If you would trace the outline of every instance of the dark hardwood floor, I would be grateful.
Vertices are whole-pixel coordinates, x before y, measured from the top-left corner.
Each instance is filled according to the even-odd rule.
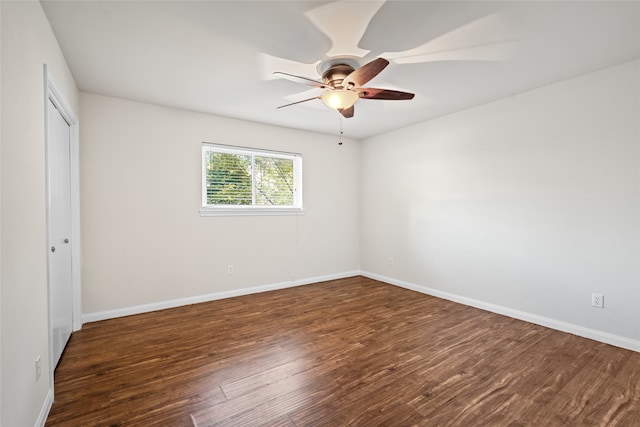
[[[87,324],[72,337],[55,375],[55,399],[46,426],[316,426],[640,426],[640,354],[360,277],[350,278]]]

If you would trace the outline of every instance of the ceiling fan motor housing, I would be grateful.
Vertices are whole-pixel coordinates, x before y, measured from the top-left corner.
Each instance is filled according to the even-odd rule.
[[[322,81],[326,84],[337,89],[349,89],[343,87],[342,83],[345,78],[355,70],[352,66],[345,64],[335,64],[326,70],[322,75]]]

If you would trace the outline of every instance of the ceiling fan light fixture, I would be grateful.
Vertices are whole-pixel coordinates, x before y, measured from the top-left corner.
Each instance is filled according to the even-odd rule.
[[[349,108],[354,105],[359,98],[358,93],[354,91],[343,89],[337,89],[326,91],[321,97],[324,103],[329,107],[333,109],[338,111]]]

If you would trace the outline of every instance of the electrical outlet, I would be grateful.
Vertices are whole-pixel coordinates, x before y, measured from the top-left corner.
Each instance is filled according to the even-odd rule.
[[[234,266],[232,265],[228,265],[228,275],[233,275],[234,273]]]
[[[394,265],[394,259],[393,257],[389,257],[388,260],[388,264],[390,265]]]
[[[35,370],[36,377],[36,381],[38,381],[41,375],[42,370],[41,365],[41,357],[39,354],[35,361],[35,366],[36,372]]]
[[[592,293],[592,299],[591,299],[593,307],[604,308],[604,297],[602,294]]]
[[[296,281],[296,275],[297,274],[293,273],[291,275],[291,281],[294,282]]]

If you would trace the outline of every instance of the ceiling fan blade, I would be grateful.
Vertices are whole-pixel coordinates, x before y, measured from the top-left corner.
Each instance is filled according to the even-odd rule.
[[[425,43],[412,49],[393,52],[385,52],[380,55],[393,61],[397,64],[409,64],[439,61],[457,61],[461,60],[474,61],[503,61],[512,58],[517,52],[518,43],[512,30],[506,26],[505,11],[497,11],[477,18],[460,26],[455,27],[437,37],[428,39]]]
[[[314,97],[291,103],[280,106],[277,107],[277,109],[294,105],[309,101],[316,99],[321,99],[321,96],[317,96],[315,97]]]
[[[340,109],[339,111],[345,118],[349,118],[353,117],[354,113],[354,107],[352,104],[352,106],[345,109]]]
[[[331,42],[331,48],[324,54],[329,57],[342,56],[349,56],[364,57],[371,51],[362,49],[358,46],[361,39],[366,32],[370,22],[387,0],[354,1],[341,1],[329,2],[306,12],[306,16],[312,24],[329,38]]]
[[[286,73],[280,72],[274,72],[273,74],[277,76],[294,82],[308,85],[323,89],[325,88],[329,88],[333,89],[333,87],[327,85],[322,82],[307,78]]]
[[[312,80],[318,73],[317,67],[320,62],[319,60],[313,63],[305,63],[273,56],[263,53],[259,53],[257,58],[258,68],[260,75],[263,80],[270,80],[280,78],[280,76],[274,74],[274,71],[281,70],[286,70],[287,73],[298,76],[311,76]]]
[[[378,58],[360,67],[352,72],[343,80],[342,84],[344,88],[351,86],[359,87],[365,84],[381,72],[389,63],[389,61],[383,58]]]
[[[412,93],[387,89],[371,88],[355,88],[356,92],[358,92],[360,98],[369,99],[394,100],[408,100],[413,99],[415,95]]]

